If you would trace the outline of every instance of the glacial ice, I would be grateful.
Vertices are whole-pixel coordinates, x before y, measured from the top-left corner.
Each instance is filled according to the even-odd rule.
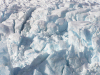
[[[1,0],[0,3],[0,75],[100,75],[100,71],[99,73],[100,67],[100,1],[98,0]]]

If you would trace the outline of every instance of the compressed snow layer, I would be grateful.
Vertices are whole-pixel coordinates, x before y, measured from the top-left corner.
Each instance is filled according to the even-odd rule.
[[[1,0],[0,3],[0,75],[100,75],[100,0]]]

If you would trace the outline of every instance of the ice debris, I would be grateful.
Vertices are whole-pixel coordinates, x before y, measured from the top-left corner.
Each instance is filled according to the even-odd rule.
[[[98,0],[22,0],[24,1],[18,0],[1,0],[0,3],[0,75],[100,75],[100,71],[99,73],[100,67],[100,1]]]

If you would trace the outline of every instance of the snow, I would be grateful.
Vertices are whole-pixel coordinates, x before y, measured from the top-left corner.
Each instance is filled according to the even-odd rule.
[[[100,67],[100,1],[98,0],[3,0],[1,1],[0,2],[0,75],[100,75],[100,71],[99,73]]]

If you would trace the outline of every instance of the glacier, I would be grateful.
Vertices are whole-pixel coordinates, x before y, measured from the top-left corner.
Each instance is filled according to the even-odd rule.
[[[0,75],[100,75],[100,24],[100,1],[98,0],[1,0],[0,3]]]

